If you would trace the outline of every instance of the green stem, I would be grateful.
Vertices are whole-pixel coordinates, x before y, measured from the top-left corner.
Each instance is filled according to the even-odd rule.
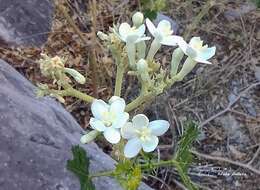
[[[72,88],[67,88],[66,90],[58,91],[56,92],[61,96],[70,96],[78,98],[86,102],[90,103],[96,98],[93,98],[93,97],[83,93],[79,91]]]
[[[126,49],[129,60],[129,64],[131,68],[134,68],[135,66],[135,61],[136,51],[136,47],[134,43],[128,42],[126,44]]]
[[[128,112],[132,111],[133,110],[139,106],[147,100],[152,96],[152,93],[149,93],[145,95],[141,93],[137,98],[127,105],[125,111]]]
[[[124,67],[120,65],[117,65],[116,81],[114,92],[115,97],[116,96],[120,96],[119,97],[121,96],[121,92],[123,80],[124,71]]]
[[[115,171],[113,170],[110,171],[100,172],[94,174],[90,174],[89,177],[90,178],[98,177],[105,176],[113,176]]]

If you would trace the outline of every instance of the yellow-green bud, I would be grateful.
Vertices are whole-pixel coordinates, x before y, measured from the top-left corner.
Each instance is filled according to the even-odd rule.
[[[109,39],[109,36],[106,34],[100,31],[99,32],[98,30],[97,35],[100,39],[104,41]]]
[[[72,76],[78,83],[83,84],[87,81],[86,80],[84,76],[77,71],[73,69],[67,68],[65,68],[64,71],[68,74]]]
[[[80,140],[81,143],[84,144],[92,142],[100,133],[99,131],[93,130],[88,133],[82,136]]]

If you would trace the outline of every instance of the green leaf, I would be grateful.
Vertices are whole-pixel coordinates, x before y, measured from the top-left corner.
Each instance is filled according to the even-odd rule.
[[[192,146],[193,143],[197,138],[199,134],[199,130],[197,126],[194,122],[191,121],[186,124],[186,129],[179,142],[179,147],[175,157],[176,161],[180,162],[184,171],[187,171],[188,167],[192,160],[192,155],[189,150]]]
[[[197,189],[197,188],[191,181],[187,174],[188,168],[191,163],[193,158],[192,155],[189,150],[192,146],[192,145],[197,138],[199,134],[199,129],[197,125],[194,122],[190,121],[185,126],[186,129],[179,142],[179,147],[177,152],[175,156],[175,160],[179,163],[177,169],[184,183],[188,188],[192,190]]]
[[[95,187],[91,180],[89,176],[89,158],[87,158],[85,150],[78,145],[72,147],[73,159],[67,161],[67,169],[74,173],[78,178],[80,182],[81,188],[81,190],[95,190]]]
[[[127,190],[135,190],[139,187],[142,177],[141,168],[132,164],[130,160],[127,160],[123,162],[117,164],[115,171],[114,176],[123,188]]]
[[[145,17],[148,18],[152,20],[156,19],[157,15],[157,13],[163,10],[164,8],[165,10],[166,4],[166,0],[141,0],[141,4],[144,14]]]

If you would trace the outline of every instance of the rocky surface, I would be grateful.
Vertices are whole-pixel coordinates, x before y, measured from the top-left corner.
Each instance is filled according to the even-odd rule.
[[[52,0],[0,0],[0,42],[5,43],[9,45],[22,45],[29,46],[31,45],[40,46],[47,40],[48,32],[50,32],[52,20],[53,8]]]
[[[65,169],[66,161],[72,157],[71,150],[72,145],[78,144],[82,131],[80,127],[70,114],[58,103],[54,100],[48,97],[37,99],[35,96],[35,87],[28,81],[5,62],[0,59],[0,155],[0,190],[28,190],[32,189],[37,190],[76,190],[80,189],[79,182],[74,175]],[[90,168],[91,172],[104,171],[114,168],[115,161],[105,154],[94,143],[84,146],[90,158],[91,162]],[[96,178],[94,182],[97,190],[119,190],[121,189],[114,179],[105,177]],[[152,189],[143,184],[140,189],[147,190]]]

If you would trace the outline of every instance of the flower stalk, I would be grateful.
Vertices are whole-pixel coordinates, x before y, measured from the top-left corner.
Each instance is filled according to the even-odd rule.
[[[117,65],[116,81],[115,86],[114,92],[114,96],[118,96],[119,97],[121,96],[121,92],[123,81],[124,72],[125,72],[124,66],[120,65]]]

